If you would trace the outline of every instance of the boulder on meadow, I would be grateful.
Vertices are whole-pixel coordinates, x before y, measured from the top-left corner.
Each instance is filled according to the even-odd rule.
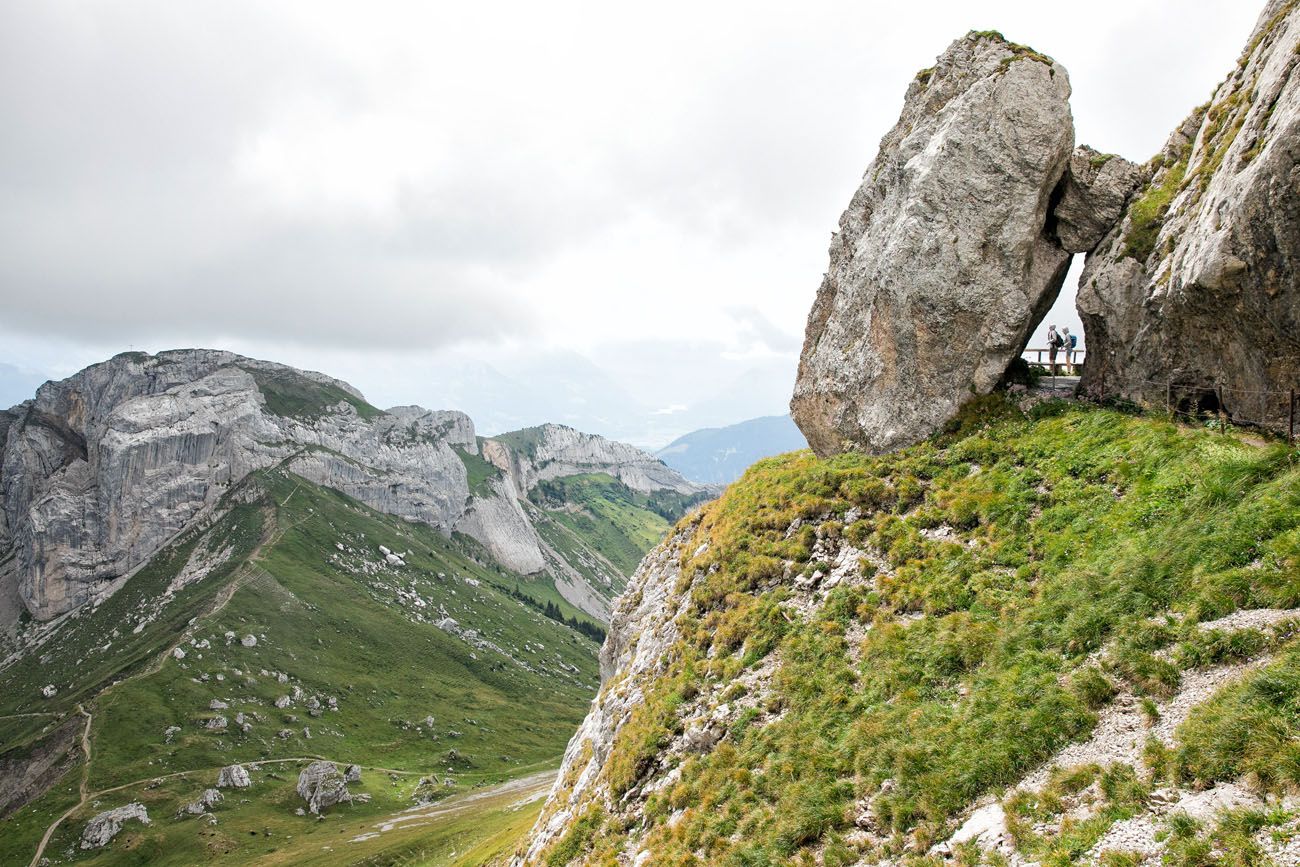
[[[135,820],[144,825],[151,824],[146,808],[137,801],[117,808],[102,812],[93,817],[82,831],[80,849],[97,849],[106,846],[122,829],[125,822]]]
[[[326,761],[316,761],[301,770],[297,785],[297,792],[307,803],[307,810],[313,814],[319,814],[330,806],[352,801],[344,776],[333,763]]]

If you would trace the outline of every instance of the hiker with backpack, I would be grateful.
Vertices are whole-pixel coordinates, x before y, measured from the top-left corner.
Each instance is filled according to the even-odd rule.
[[[1049,370],[1054,377],[1057,373],[1057,355],[1059,350],[1064,344],[1060,334],[1058,334],[1056,325],[1049,325],[1047,340],[1049,355]]]
[[[1074,375],[1075,371],[1074,366],[1074,358],[1075,348],[1077,344],[1077,337],[1071,334],[1068,327],[1064,327],[1059,335],[1065,354],[1065,369],[1067,375]]]

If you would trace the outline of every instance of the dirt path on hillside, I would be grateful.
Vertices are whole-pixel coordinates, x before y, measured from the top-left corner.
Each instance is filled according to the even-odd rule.
[[[354,843],[373,839],[393,830],[402,830],[429,824],[437,820],[471,811],[484,801],[511,794],[519,796],[511,806],[521,806],[544,797],[550,790],[559,771],[552,769],[502,783],[496,786],[482,789],[433,804],[407,808],[378,822],[373,826],[376,830],[359,835],[348,841]]]
[[[211,772],[218,769],[197,769],[134,781],[91,793],[88,789],[92,752],[92,735],[93,715],[79,703],[76,710],[87,719],[80,739],[85,758],[79,786],[80,801],[57,818],[46,830],[30,863],[30,867],[37,866],[51,838],[63,821],[82,808],[93,798],[159,779],[175,778],[194,773]],[[256,564],[267,547],[279,541],[295,524],[289,527],[276,526],[274,530],[264,533],[250,554],[244,567],[214,596],[212,604],[195,619],[209,619],[224,609],[236,593],[254,579],[269,574]],[[91,701],[97,701],[122,684],[157,673],[185,639],[185,632],[180,637],[161,651],[149,664],[132,675],[110,684],[97,692]],[[320,760],[324,757],[314,756],[250,762],[250,766],[281,762]],[[378,770],[402,774],[413,772],[374,768]],[[34,716],[39,714],[24,714],[19,716]],[[267,521],[273,516],[266,514]]]
[[[48,827],[38,845],[29,867],[37,867],[52,836],[65,819],[85,806],[91,798],[88,788],[91,754],[90,734],[93,717],[79,703],[76,710],[87,719],[80,740],[85,759],[79,784],[79,802],[71,807],[62,814]]]

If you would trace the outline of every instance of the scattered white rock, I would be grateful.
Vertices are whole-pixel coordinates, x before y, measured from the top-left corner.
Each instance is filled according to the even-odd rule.
[[[100,813],[90,820],[82,833],[80,849],[95,849],[104,847],[120,832],[124,823],[133,819],[144,825],[151,824],[145,807],[137,801],[124,806]]]
[[[255,635],[247,634],[241,639],[241,643],[244,647],[248,647],[250,648],[256,646],[258,641]]]
[[[184,650],[178,646],[172,649],[172,656],[177,660],[182,660],[187,656]]]
[[[58,690],[52,683],[41,688],[40,692],[43,697],[47,699],[54,698],[57,694]]]

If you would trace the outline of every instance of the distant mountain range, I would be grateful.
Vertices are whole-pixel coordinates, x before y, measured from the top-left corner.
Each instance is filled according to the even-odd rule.
[[[708,484],[728,484],[740,477],[746,468],[759,459],[808,447],[804,437],[789,416],[767,416],[717,428],[705,428],[682,436],[655,454],[667,465],[692,481]]]

